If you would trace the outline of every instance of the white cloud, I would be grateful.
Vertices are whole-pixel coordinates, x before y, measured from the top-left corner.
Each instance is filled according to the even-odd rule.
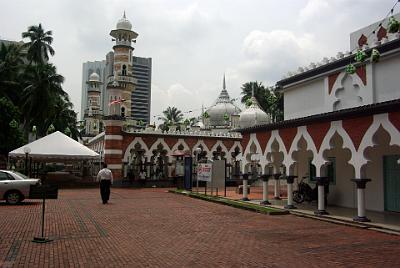
[[[153,117],[152,120],[161,116],[163,111],[169,106],[176,107],[184,113],[184,117],[194,117],[199,115],[198,107],[201,107],[202,103],[202,99],[199,95],[199,92],[196,90],[190,90],[183,85],[179,83],[172,84],[166,89],[162,89],[157,85],[153,83],[152,86],[152,113]]]
[[[322,17],[327,16],[327,11],[330,7],[328,1],[324,0],[309,0],[304,8],[301,9],[299,13],[299,17],[298,19],[300,23],[308,22],[310,21],[314,21]]]
[[[264,81],[268,85],[272,85],[289,71],[293,71],[300,66],[308,65],[312,61],[319,59],[323,54],[319,45],[315,42],[315,38],[309,34],[297,35],[289,30],[274,30],[270,32],[266,32],[255,30],[249,33],[245,38],[243,42],[243,47],[244,61],[238,67],[237,73],[247,80],[253,80]]]

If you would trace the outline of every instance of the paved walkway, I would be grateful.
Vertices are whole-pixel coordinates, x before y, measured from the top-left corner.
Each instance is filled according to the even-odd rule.
[[[400,266],[400,237],[371,231],[323,222],[291,215],[277,216],[269,216],[165,192],[161,189],[136,190],[132,189],[112,189],[111,203],[106,205],[101,204],[97,188],[86,190],[61,190],[59,200],[48,200],[46,235],[55,240],[47,244],[35,244],[30,241],[39,231],[41,202],[33,202],[18,206],[10,206],[0,203],[0,267],[249,267],[392,267]]]

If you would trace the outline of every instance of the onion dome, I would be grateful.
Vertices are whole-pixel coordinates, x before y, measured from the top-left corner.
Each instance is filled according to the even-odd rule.
[[[126,19],[125,10],[124,13],[123,18],[120,19],[117,24],[116,28],[118,29],[127,30],[131,31],[132,27],[132,25],[130,21]]]
[[[228,122],[229,124],[229,119],[231,115],[238,114],[241,112],[240,108],[233,104],[233,100],[231,100],[229,95],[226,89],[225,81],[225,77],[224,75],[223,84],[223,88],[219,96],[216,101],[217,102],[206,111],[209,116],[209,122],[210,126],[223,126],[227,125]]]
[[[100,80],[100,79],[99,75],[95,72],[93,72],[89,77],[89,81],[92,82],[99,82]]]
[[[247,108],[242,112],[240,114],[239,124],[241,128],[245,128],[250,127],[257,125],[259,125],[271,123],[271,119],[269,115],[264,112],[260,107],[258,102],[253,93],[251,99],[250,98],[251,103],[249,107]]]

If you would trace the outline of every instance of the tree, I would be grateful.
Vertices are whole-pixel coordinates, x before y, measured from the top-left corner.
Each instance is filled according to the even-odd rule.
[[[20,77],[23,71],[24,65],[21,46],[16,44],[12,44],[6,45],[3,42],[0,46],[0,97],[5,97],[9,99],[14,103],[17,103],[20,97],[21,90],[20,83]]]
[[[24,142],[22,133],[19,127],[20,121],[20,112],[18,108],[8,99],[3,96],[0,100],[0,130],[1,128],[0,135],[0,155],[7,155],[9,151],[11,151],[16,148],[23,145]]]
[[[169,126],[173,124],[179,124],[181,123],[183,119],[183,115],[181,111],[175,107],[170,107],[170,106],[165,110],[163,112],[164,117],[161,117],[157,118],[163,121],[163,124],[159,127],[163,130],[168,130]]]
[[[27,66],[25,74],[24,85],[21,100],[23,113],[25,118],[24,125],[26,131],[30,130],[31,126],[36,125],[37,127],[37,132],[38,136],[44,136],[51,123],[47,119],[52,117],[53,113],[55,113],[57,98],[67,96],[61,86],[64,80],[63,76],[57,74],[55,66],[51,64],[41,64],[37,65],[33,65]]]
[[[254,81],[256,82],[248,82],[242,85],[241,90],[242,88],[242,97],[241,102],[250,105],[252,93],[254,87],[254,95],[260,106],[266,113],[270,115],[274,123],[283,120],[283,95],[279,92],[278,92],[272,87],[266,87],[260,82]]]
[[[73,105],[69,100],[68,96],[58,96],[55,101],[55,106],[51,115],[51,117],[47,118],[45,125],[47,126],[53,125],[56,131],[60,131],[65,133],[66,135],[71,136],[74,140],[81,136],[77,126],[77,119],[76,121],[77,115],[73,109]]]
[[[34,25],[28,27],[28,31],[22,33],[22,38],[29,38],[30,42],[25,43],[24,46],[28,49],[27,53],[27,57],[29,61],[39,64],[43,64],[44,62],[49,60],[49,52],[52,57],[55,53],[54,49],[51,46],[53,39],[52,35],[52,31],[45,31],[42,26],[40,22],[38,26]]]

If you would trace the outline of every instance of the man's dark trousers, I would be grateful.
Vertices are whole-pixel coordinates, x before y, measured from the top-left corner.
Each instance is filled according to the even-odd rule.
[[[110,189],[111,181],[109,180],[101,180],[100,183],[100,190],[101,196],[103,203],[104,204],[108,202],[110,194]]]

